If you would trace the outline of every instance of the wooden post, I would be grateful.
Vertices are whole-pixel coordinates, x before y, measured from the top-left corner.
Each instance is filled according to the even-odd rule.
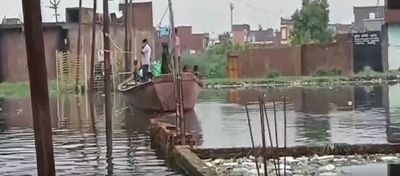
[[[264,168],[264,175],[268,175],[267,163],[266,152],[266,144],[265,129],[264,112],[264,101],[261,96],[259,99],[260,117],[261,128],[262,144],[262,152]],[[255,158],[258,159],[258,157]]]
[[[130,70],[130,65],[131,63],[129,54],[129,38],[128,29],[129,31],[128,25],[129,27],[128,18],[129,20],[128,15],[129,7],[127,7],[132,5],[130,4],[128,4],[128,0],[125,0],[124,20],[124,28],[125,26],[124,33],[125,31],[124,40],[125,60],[125,72],[129,72]],[[129,77],[127,74],[125,78],[127,78]]]
[[[93,11],[92,28],[92,33],[91,50],[91,54],[90,71],[90,75],[89,88],[90,93],[93,93],[94,91],[94,79],[95,75],[94,73],[95,61],[96,49],[96,23],[97,17],[96,19],[97,12],[96,14],[97,8],[97,0],[93,0]]]
[[[104,51],[105,75],[105,107],[106,129],[106,137],[107,149],[107,153],[111,152],[112,154],[112,114],[111,93],[111,78],[110,76],[111,72],[110,51],[109,27],[109,20],[108,4],[108,0],[103,0],[103,4],[104,24],[103,28],[104,42]]]
[[[35,142],[37,166],[38,175],[43,176],[51,176],[55,175],[55,168],[53,152],[52,134],[51,125],[51,120],[49,108],[49,98],[47,76],[44,45],[40,0],[23,0],[22,2],[24,18],[24,27],[27,57],[28,70],[29,74],[32,110]]]
[[[79,90],[80,82],[79,84],[80,72],[80,65],[81,47],[81,24],[82,14],[81,10],[82,6],[82,0],[79,0],[79,13],[78,30],[77,48],[77,55],[76,57],[77,65],[75,79],[75,93],[78,94],[79,94]]]

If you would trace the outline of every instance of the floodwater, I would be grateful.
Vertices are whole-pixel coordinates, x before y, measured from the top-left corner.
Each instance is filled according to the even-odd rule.
[[[150,146],[150,139],[148,129],[149,124],[148,119],[145,119],[146,115],[139,112],[133,112],[126,108],[123,101],[120,96],[115,96],[114,101],[113,137],[113,149],[112,156],[107,156],[107,149],[106,145],[104,113],[103,114],[104,102],[103,97],[99,96],[95,104],[95,120],[91,119],[89,114],[86,97],[63,96],[58,99],[54,98],[51,99],[51,107],[53,134],[54,151],[57,175],[177,175],[165,166],[163,159],[158,158],[156,152]],[[30,99],[16,100],[1,99],[0,132],[0,175],[36,175],[36,164],[34,138],[33,134]]]
[[[249,129],[244,105],[246,102],[257,101],[260,95],[265,94],[268,100],[267,104],[269,121],[273,144],[275,145],[275,126],[272,108],[272,101],[277,101],[277,119],[278,143],[281,147],[284,140],[283,109],[282,104],[283,96],[288,96],[287,115],[287,146],[304,145],[322,145],[332,143],[365,144],[398,143],[400,139],[400,85],[380,85],[378,86],[348,86],[309,88],[311,87],[249,89],[237,90],[208,90],[202,93],[200,100],[195,109],[198,119],[201,139],[198,144],[204,148],[217,148],[250,147],[251,143]],[[261,145],[261,136],[259,112],[258,106],[249,106],[252,129],[256,145]],[[267,146],[271,146],[267,132]]]
[[[287,146],[304,145],[317,145],[333,143],[363,144],[380,143],[400,143],[400,85],[381,85],[374,86],[303,87],[276,88],[204,90],[201,95],[194,111],[185,113],[187,127],[200,147],[207,148],[218,148],[251,147],[249,129],[244,106],[246,102],[257,101],[259,96],[265,94],[267,98],[268,117],[273,141],[275,141],[275,131],[272,107],[272,101],[277,101],[277,130],[278,142],[281,147],[284,141],[282,96],[288,97],[287,113]],[[116,94],[113,99],[114,104],[113,135],[113,151],[112,156],[106,156],[106,150],[104,112],[104,98],[98,95],[94,104],[95,112],[94,120],[90,117],[87,97],[65,96],[51,99],[51,109],[55,158],[57,175],[178,175],[166,167],[163,159],[158,157],[155,150],[151,148],[148,127],[151,114],[127,108],[121,96]],[[0,98],[0,175],[36,175],[35,149],[32,126],[31,108],[29,98],[18,100]],[[249,106],[252,129],[256,145],[261,145],[260,119],[257,106]],[[357,176],[357,169],[363,171],[355,166],[347,168],[353,175]],[[384,170],[389,167],[385,165],[378,165]],[[174,122],[173,116],[167,120]],[[270,145],[269,139],[266,144]]]

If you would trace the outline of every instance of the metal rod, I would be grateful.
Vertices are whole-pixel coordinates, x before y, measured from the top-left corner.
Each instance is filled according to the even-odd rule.
[[[277,150],[275,149],[274,148],[272,137],[271,129],[268,117],[267,110],[265,103],[264,104],[264,111],[267,124],[267,128],[269,136],[270,143],[271,147],[271,151],[272,149],[274,153]],[[276,175],[278,175],[277,169],[277,165],[275,157],[273,160],[275,172],[276,172]]]
[[[252,146],[252,149],[255,150],[255,146],[253,134],[251,124],[249,112],[247,104],[245,106],[247,118],[249,129]],[[259,168],[258,164],[258,160],[256,158],[255,163],[256,163],[257,175],[260,176]]]
[[[276,149],[279,149],[278,138],[277,122],[276,111],[276,104],[274,100],[273,103],[273,107],[274,115],[274,119],[275,135],[276,145]],[[277,167],[278,165],[278,175],[280,175],[280,166],[279,162],[280,164],[279,158],[277,158],[278,162]]]
[[[283,114],[284,112],[284,149],[286,152],[287,146],[287,116],[286,112],[287,108],[286,105],[287,107],[287,102],[286,102],[287,100],[285,95],[284,99],[283,112],[284,110]],[[284,158],[284,176],[286,176],[286,155]]]
[[[106,134],[107,154],[112,152],[112,113],[111,94],[111,79],[110,75],[111,73],[110,52],[110,41],[108,36],[109,32],[109,20],[108,4],[108,0],[103,0],[103,4],[104,24],[103,28],[104,42],[104,51],[105,73],[105,107],[106,129]]]
[[[260,117],[261,127],[262,145],[262,152],[264,168],[264,175],[268,175],[267,163],[266,152],[266,144],[265,129],[264,112],[264,101],[261,96],[259,99]]]
[[[97,12],[96,14],[97,8],[97,0],[93,0],[93,10],[92,27],[92,31],[91,48],[91,54],[90,71],[90,78],[89,85],[90,93],[93,93],[94,91],[94,79],[95,75],[94,70],[95,64],[95,60],[96,50],[95,52],[96,44],[96,23],[97,17],[96,19]],[[92,97],[89,98],[92,99]]]
[[[38,176],[55,176],[55,170],[52,135],[50,111],[49,108],[49,101],[48,86],[46,66],[45,53],[43,37],[42,18],[41,13],[40,0],[23,0],[22,3],[23,8],[25,40],[26,44],[27,62],[29,75],[31,98],[33,120],[35,143],[37,167]]]

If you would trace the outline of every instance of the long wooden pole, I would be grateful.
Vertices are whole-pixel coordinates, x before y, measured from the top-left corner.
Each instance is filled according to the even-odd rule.
[[[51,119],[49,107],[49,100],[47,76],[44,45],[43,34],[40,0],[23,0],[22,2],[24,18],[25,37],[28,69],[29,74],[31,98],[34,132],[38,175],[43,176],[51,176],[55,175],[55,168],[53,150]]]
[[[104,24],[103,28],[104,42],[104,51],[105,73],[105,107],[106,129],[106,133],[107,153],[112,151],[112,114],[111,93],[111,76],[110,78],[111,72],[110,51],[109,27],[109,20],[108,4],[108,0],[103,0],[103,4]]]
[[[95,65],[96,45],[96,23],[97,17],[96,19],[97,11],[97,0],[93,0],[93,10],[92,27],[92,33],[91,50],[91,54],[90,71],[90,79],[89,84],[90,92],[93,93],[94,91],[94,76],[95,78],[94,69]],[[92,96],[91,97],[92,99]]]
[[[81,28],[82,10],[82,0],[79,0],[79,13],[78,30],[77,46],[76,67],[77,65],[76,69],[75,88],[75,93],[78,94],[79,92],[79,85],[80,69],[80,65],[81,47]]]
[[[131,6],[131,4],[128,5],[128,0],[125,0],[124,17],[124,30],[125,34],[124,37],[124,41],[125,59],[125,72],[129,72],[130,70],[130,63],[131,65],[129,54],[129,42],[128,37],[129,39],[128,33],[129,27],[128,29],[129,24],[128,21],[129,17],[128,14],[129,6]]]

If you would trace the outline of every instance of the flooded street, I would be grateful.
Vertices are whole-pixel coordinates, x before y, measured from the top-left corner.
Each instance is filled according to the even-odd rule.
[[[227,89],[217,90],[204,90],[194,111],[186,113],[187,125],[201,148],[219,148],[250,147],[251,145],[244,104],[250,101],[257,101],[259,95],[265,93],[267,97],[268,116],[271,127],[272,134],[274,134],[272,104],[273,99],[277,102],[277,119],[279,146],[283,145],[283,128],[282,97],[287,96],[289,100],[287,115],[288,126],[287,133],[288,146],[303,145],[317,145],[333,143],[363,144],[380,143],[397,143],[400,139],[400,85],[356,86],[309,88],[273,88],[231,90]],[[96,97],[95,107],[95,119],[90,118],[89,107],[85,97],[77,97],[70,95],[57,98],[51,98],[51,108],[54,146],[57,175],[179,175],[169,170],[165,165],[164,160],[158,157],[155,150],[151,149],[149,133],[149,114],[136,110],[128,109],[120,95],[114,96],[113,143],[113,152],[111,157],[107,157],[105,135],[104,109],[103,96]],[[11,99],[1,99],[0,132],[0,175],[36,175],[35,148],[33,134],[30,100],[26,99],[15,100]],[[250,115],[256,144],[261,145],[261,139],[258,107],[250,106]],[[343,172],[353,176],[364,175],[362,166],[342,167]],[[390,175],[387,168],[396,169],[395,165],[377,165],[380,175]]]
[[[98,97],[96,102],[95,123],[90,117],[84,96],[77,99],[73,95],[60,97],[59,102],[54,98],[51,99],[52,120],[54,151],[57,175],[176,175],[165,166],[164,160],[158,158],[155,151],[150,146],[150,139],[148,129],[149,124],[148,119],[145,119],[143,114],[134,114],[127,110],[122,109],[118,110],[118,108],[124,108],[122,97],[116,96],[114,100],[115,108],[115,114],[113,125],[113,151],[112,156],[107,158],[107,153],[103,107],[103,97]],[[35,150],[30,103],[29,99],[21,100],[2,100],[2,105],[0,143],[0,175],[36,175],[36,163]],[[61,108],[57,109],[57,103]],[[56,116],[60,113],[60,117]],[[106,159],[111,158],[111,161]]]
[[[271,127],[273,141],[275,141],[274,124],[272,108],[272,100],[277,101],[277,119],[279,146],[283,145],[283,126],[282,97],[287,96],[289,101],[287,113],[287,134],[288,146],[303,145],[321,145],[331,143],[366,144],[389,143],[397,143],[400,139],[400,85],[382,85],[380,86],[356,86],[312,88],[295,88],[224,90],[208,90],[203,93],[200,101],[196,107],[196,112],[202,133],[201,147],[208,148],[250,147],[251,143],[244,104],[250,101],[258,101],[258,96],[265,92],[267,96],[268,116]],[[257,106],[249,106],[250,114],[255,141],[260,147],[261,141],[259,111]]]

